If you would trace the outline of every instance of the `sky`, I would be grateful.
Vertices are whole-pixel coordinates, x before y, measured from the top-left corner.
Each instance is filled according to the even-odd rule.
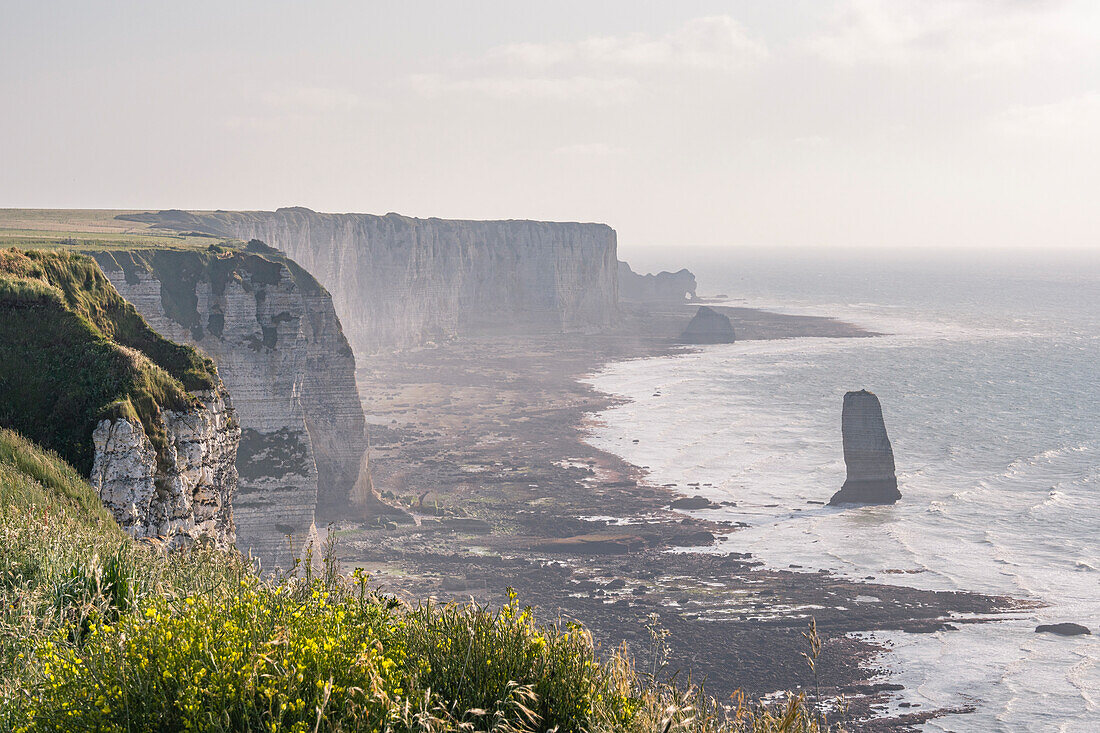
[[[1063,0],[765,0],[750,2],[611,0],[386,1],[114,2],[0,0],[0,207],[262,209],[299,205],[319,210],[485,219],[518,218],[606,222],[618,231],[620,248],[713,247],[1009,248],[1100,247],[1100,2]]]

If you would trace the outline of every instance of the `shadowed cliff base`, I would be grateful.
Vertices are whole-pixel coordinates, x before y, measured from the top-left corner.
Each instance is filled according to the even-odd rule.
[[[641,305],[627,309],[622,327],[609,336],[480,338],[360,360],[358,379],[371,424],[373,482],[382,495],[409,508],[414,525],[341,522],[330,527],[340,538],[344,561],[367,569],[385,589],[415,598],[427,596],[501,603],[509,586],[540,607],[544,616],[559,615],[589,624],[610,650],[621,642],[642,658],[650,653],[650,625],[670,630],[671,667],[705,680],[709,691],[721,699],[740,687],[758,695],[785,688],[811,688],[814,682],[803,657],[806,629],[812,614],[826,643],[818,669],[826,694],[840,693],[851,700],[851,730],[906,730],[939,713],[915,708],[901,717],[878,719],[897,685],[880,677],[883,647],[855,633],[877,630],[941,631],[989,619],[1022,605],[1013,600],[965,593],[937,593],[872,582],[858,583],[820,573],[765,569],[748,556],[669,552],[672,548],[707,548],[720,536],[735,536],[736,524],[704,521],[668,508],[684,488],[648,485],[644,471],[582,442],[586,418],[615,402],[577,380],[612,360],[670,353],[684,348],[673,343],[696,310],[695,306]],[[857,327],[827,318],[788,316],[743,308],[722,308],[744,339],[805,336],[855,337],[872,335]]]

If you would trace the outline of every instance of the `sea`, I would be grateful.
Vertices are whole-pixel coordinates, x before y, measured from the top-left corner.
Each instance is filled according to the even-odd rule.
[[[927,731],[1100,731],[1100,253],[1075,251],[745,249],[730,248],[621,253],[640,272],[687,267],[697,274],[700,295],[720,296],[716,302],[801,315],[833,316],[885,335],[873,338],[798,338],[709,346],[687,353],[613,363],[590,379],[592,386],[628,400],[596,416],[588,441],[649,470],[649,480],[736,505],[698,515],[749,524],[716,549],[748,553],[776,569],[791,565],[926,589],[975,591],[1037,601],[1046,605],[999,620],[931,634],[873,633],[890,651],[880,660],[888,680],[905,686],[893,704],[920,703],[919,709],[969,707],[974,712],[948,715],[924,724]],[[895,458],[902,499],[895,506],[836,508],[807,502],[827,501],[845,480],[840,423],[843,394],[865,388],[879,395]],[[1037,624],[1065,621],[1089,626],[1092,636],[1063,637],[1034,631]]]

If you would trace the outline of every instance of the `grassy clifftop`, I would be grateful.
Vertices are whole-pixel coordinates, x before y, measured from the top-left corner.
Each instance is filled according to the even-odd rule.
[[[0,250],[0,425],[12,428],[55,450],[85,474],[91,471],[93,458],[91,435],[97,421],[109,417],[125,417],[141,424],[159,452],[167,446],[161,409],[184,409],[193,404],[192,391],[212,389],[218,381],[213,363],[194,349],[168,341],[151,329],[131,305],[122,299],[91,258],[62,252],[8,250]]]

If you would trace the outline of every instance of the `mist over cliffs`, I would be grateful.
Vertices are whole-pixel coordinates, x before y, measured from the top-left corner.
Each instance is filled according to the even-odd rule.
[[[606,225],[525,221],[472,221],[412,218],[393,214],[324,214],[301,208],[281,208],[274,212],[197,212],[167,211],[119,217],[182,231],[195,231],[247,240],[257,238],[281,250],[313,274],[331,293],[346,334],[357,355],[486,331],[595,331],[611,326],[617,318],[618,268],[615,231]]]

